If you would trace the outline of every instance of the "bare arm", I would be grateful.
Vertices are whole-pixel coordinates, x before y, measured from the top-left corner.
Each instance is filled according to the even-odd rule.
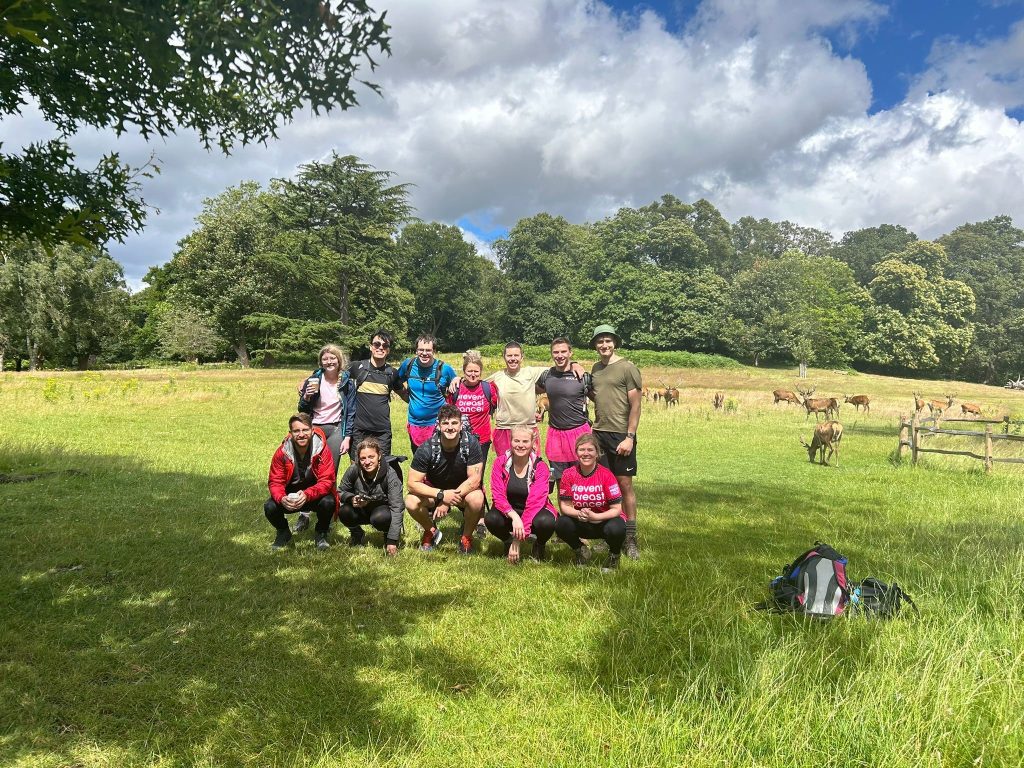
[[[482,463],[467,466],[467,478],[456,490],[462,498],[469,493],[480,488],[481,484],[483,465]]]
[[[408,487],[409,493],[420,497],[424,499],[430,500],[435,499],[438,489],[431,486],[425,482],[426,477],[425,473],[410,468],[409,473]]]

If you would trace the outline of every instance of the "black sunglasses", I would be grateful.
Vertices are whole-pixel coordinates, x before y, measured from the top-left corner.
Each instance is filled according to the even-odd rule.
[[[386,342],[374,341],[371,344],[372,347],[378,349],[390,349],[390,344]]]

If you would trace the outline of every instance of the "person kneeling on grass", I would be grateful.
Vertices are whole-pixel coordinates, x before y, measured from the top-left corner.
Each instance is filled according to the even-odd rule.
[[[335,466],[324,432],[319,427],[314,427],[308,414],[298,413],[289,418],[289,434],[275,452],[269,469],[268,484],[270,495],[264,506],[265,515],[278,533],[271,547],[277,551],[290,544],[292,537],[285,515],[289,513],[316,513],[315,539],[317,550],[329,549],[328,534],[331,520],[338,507]]]
[[[559,485],[560,514],[557,520],[556,529],[559,538],[575,551],[575,565],[585,565],[591,557],[590,549],[581,542],[581,538],[606,540],[610,552],[603,570],[616,569],[619,563],[621,550],[626,537],[626,523],[622,508],[622,495],[616,478],[608,468],[598,463],[600,449],[597,437],[592,434],[583,434],[575,441],[577,462],[563,472]]]
[[[469,554],[472,548],[472,534],[481,515],[484,504],[484,496],[481,486],[483,458],[478,439],[467,429],[463,429],[461,412],[454,406],[445,404],[438,412],[438,425],[433,435],[416,450],[411,466],[405,505],[411,516],[424,530],[421,546],[422,551],[432,551],[441,541],[442,535],[435,523],[449,514],[452,507],[461,508],[464,517],[463,531],[458,547],[460,554]]]
[[[390,556],[396,555],[402,531],[404,515],[402,484],[394,468],[385,461],[380,442],[375,438],[369,437],[362,440],[356,448],[357,463],[350,465],[341,479],[339,491],[341,504],[338,520],[350,530],[350,546],[365,546],[366,535],[362,526],[369,524],[374,528],[386,534],[385,553]]]
[[[534,430],[527,426],[514,426],[510,435],[511,448],[502,457],[497,457],[491,473],[492,506],[485,516],[487,529],[504,543],[507,560],[511,564],[518,563],[520,558],[520,542],[534,536],[533,557],[538,560],[544,560],[546,544],[555,531],[557,513],[548,498],[549,469],[533,449]]]

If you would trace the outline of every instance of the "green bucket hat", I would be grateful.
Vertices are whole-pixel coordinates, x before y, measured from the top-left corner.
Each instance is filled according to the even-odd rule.
[[[598,326],[595,328],[590,341],[590,347],[595,349],[595,344],[598,337],[604,335],[608,335],[612,336],[616,349],[621,346],[621,339],[616,332],[614,327],[608,324],[604,324]]]

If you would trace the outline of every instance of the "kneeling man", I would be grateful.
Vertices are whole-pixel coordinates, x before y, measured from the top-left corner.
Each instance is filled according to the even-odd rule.
[[[316,512],[315,538],[317,549],[324,550],[329,548],[328,536],[330,523],[337,508],[337,499],[335,465],[322,429],[312,426],[310,415],[298,412],[289,419],[289,434],[273,455],[268,478],[269,497],[264,507],[266,517],[278,532],[272,546],[275,550],[285,548],[291,541],[292,535],[284,514],[299,512]]]
[[[429,552],[441,542],[442,534],[435,523],[447,515],[453,506],[461,509],[464,517],[463,531],[458,547],[460,554],[468,554],[472,548],[472,534],[481,516],[484,504],[484,495],[481,488],[483,457],[478,439],[467,429],[463,429],[461,412],[454,405],[444,405],[439,410],[437,428],[431,438],[418,447],[412,461],[405,504],[411,516],[424,530],[421,549]]]

